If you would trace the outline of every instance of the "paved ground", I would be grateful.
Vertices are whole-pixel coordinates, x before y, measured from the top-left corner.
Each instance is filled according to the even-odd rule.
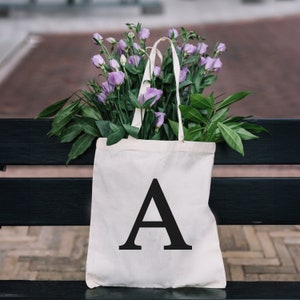
[[[69,14],[62,23],[61,13],[50,18],[47,13],[42,18],[40,13],[15,11],[9,19],[0,19],[0,29],[6,33],[0,37],[0,53],[2,58],[0,76],[0,117],[33,117],[46,105],[58,99],[69,95],[73,90],[84,86],[85,82],[97,75],[89,60],[95,49],[90,40],[91,33],[97,31],[106,36],[120,36],[119,29],[126,21],[125,16],[130,17],[132,21],[142,18],[143,23],[152,29],[151,41],[166,33],[166,28],[188,23],[188,29],[193,29],[207,36],[207,41],[211,44],[220,39],[228,45],[228,52],[223,56],[224,66],[215,89],[217,93],[228,93],[239,90],[250,90],[254,92],[243,105],[237,105],[233,112],[247,115],[252,114],[259,117],[300,117],[299,87],[300,53],[300,26],[299,1],[276,1],[266,0],[259,4],[244,4],[236,0],[228,0],[232,6],[216,6],[221,1],[188,1],[164,1],[166,11],[160,16],[141,16],[136,7],[127,8],[118,12],[108,8],[93,13],[89,11],[88,18],[82,18],[78,11],[75,19]],[[0,279],[16,278],[23,279],[84,279],[84,274],[88,231],[88,227],[5,227],[0,230]],[[241,280],[300,280],[300,226],[222,226],[220,230],[220,238],[228,279]],[[280,171],[287,176],[299,176],[300,171],[299,167],[263,167],[252,169],[216,168],[214,175],[219,176],[227,176],[233,173],[245,176],[250,176],[257,173],[261,176],[276,176]],[[28,176],[56,176],[64,174],[68,176],[74,171],[84,176],[91,176],[91,168],[80,168],[64,170],[49,168],[26,169],[22,172],[27,172]],[[9,168],[2,176],[19,176],[14,168]],[[97,12],[101,15],[101,23],[97,18]],[[5,44],[10,46],[9,56]],[[30,23],[28,16],[34,17]],[[28,33],[34,34],[28,39]]]

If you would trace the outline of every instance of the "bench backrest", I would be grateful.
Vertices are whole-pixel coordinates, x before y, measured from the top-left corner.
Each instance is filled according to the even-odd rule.
[[[92,178],[76,178],[76,174],[71,178],[0,178],[0,225],[89,225]],[[218,224],[300,224],[300,178],[236,178],[213,178],[211,190],[210,205],[216,216]],[[55,138],[48,139],[47,135],[51,125],[51,120],[13,119],[0,119],[0,169],[4,170],[6,165],[64,165],[70,148],[70,144],[59,144]],[[300,164],[300,119],[261,119],[255,121],[268,129],[271,135],[262,134],[260,139],[245,142],[245,158],[239,155],[223,144],[218,144],[216,153],[215,164],[220,165],[289,165]],[[88,153],[72,163],[76,165],[93,165],[94,148]]]

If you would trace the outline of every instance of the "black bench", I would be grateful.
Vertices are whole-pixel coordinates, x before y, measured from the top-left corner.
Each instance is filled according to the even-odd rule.
[[[26,226],[43,225],[88,225],[90,218],[91,178],[0,178],[0,225],[22,225]],[[7,280],[0,282],[0,299],[163,299],[300,299],[300,282],[229,282],[225,290],[196,289],[188,288],[175,290],[118,288],[101,288],[89,290],[83,281],[27,281]],[[300,224],[300,178],[213,178],[211,193],[210,204],[216,216],[218,224],[232,225],[237,224]],[[51,124],[49,120],[34,120],[0,119],[0,165],[3,172],[6,165],[64,165],[70,145],[57,143],[55,139],[50,139],[46,136]],[[244,158],[223,145],[218,145],[215,163],[221,165],[291,165],[300,163],[300,119],[276,120],[255,120],[270,131],[270,135],[265,134],[258,140],[246,142]],[[93,161],[93,150],[72,163],[79,165],[91,165]]]

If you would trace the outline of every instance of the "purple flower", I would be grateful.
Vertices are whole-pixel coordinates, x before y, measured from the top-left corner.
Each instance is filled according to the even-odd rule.
[[[104,104],[107,98],[107,95],[106,94],[102,92],[103,93],[100,93],[97,97],[99,102],[103,103]]]
[[[168,37],[172,39],[176,39],[178,36],[179,35],[177,30],[174,28],[170,29],[168,31]]]
[[[98,55],[94,55],[91,59],[92,64],[96,67],[99,68],[104,64],[105,64],[105,62],[103,58],[100,54],[96,54]]]
[[[156,128],[160,128],[163,125],[165,117],[166,114],[162,112],[154,112],[154,114],[156,118],[156,125],[155,123]]]
[[[154,66],[153,73],[155,77],[159,77],[161,73],[161,67],[157,66]]]
[[[139,51],[141,48],[141,47],[138,43],[134,42],[136,43],[133,43],[133,46],[135,50]]]
[[[139,67],[138,66],[141,59],[141,57],[137,55],[133,55],[129,57],[128,58],[128,63],[134,65],[135,67]]]
[[[221,58],[216,58],[214,64],[214,69],[217,73],[222,67],[222,63],[220,59]]]
[[[112,85],[108,82],[106,81],[102,83],[102,87],[105,94],[108,95],[114,91],[114,85]]]
[[[197,47],[197,51],[200,55],[204,55],[202,54],[206,53],[208,46],[208,45],[203,42],[199,43],[198,43]]]
[[[117,49],[119,56],[122,54],[124,54],[126,49],[127,49],[128,45],[126,43],[122,38],[121,40],[119,40],[118,44]]]
[[[188,67],[183,67],[180,71],[179,82],[181,82],[185,81],[188,70],[189,71]]]
[[[195,53],[197,49],[196,46],[195,46],[191,44],[187,43],[188,44],[185,44],[183,48],[183,52],[188,55],[191,55]]]
[[[139,33],[139,39],[144,40],[148,39],[150,35],[150,30],[147,28],[142,28],[140,32]]]
[[[95,44],[100,44],[102,42],[103,38],[99,33],[94,33],[92,37]]]
[[[223,43],[219,43],[216,50],[218,51],[216,52],[222,53],[226,51],[226,45]]]
[[[217,72],[221,69],[222,65],[221,59],[217,58],[206,57],[205,62],[205,69],[208,71],[217,71]]]
[[[112,70],[117,71],[120,67],[120,66],[117,60],[113,59],[112,58],[109,62],[110,66]]]
[[[200,61],[200,66],[202,66],[206,64],[207,58],[208,57],[205,57],[201,56]]]
[[[209,71],[213,70],[213,66],[214,66],[215,59],[208,56],[208,57],[205,58],[205,69]]]
[[[153,98],[152,102],[150,106],[154,105],[161,97],[163,93],[163,91],[155,88],[147,87],[146,90],[145,94],[141,95],[140,96],[138,100],[141,105],[142,105],[147,101]]]
[[[108,83],[113,86],[119,86],[124,83],[125,78],[125,74],[121,71],[114,71],[116,72],[112,72],[108,74]]]

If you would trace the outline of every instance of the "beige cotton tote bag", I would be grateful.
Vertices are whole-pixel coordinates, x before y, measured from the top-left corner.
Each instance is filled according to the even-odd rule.
[[[226,284],[224,267],[219,244],[216,222],[208,204],[210,189],[212,168],[214,160],[215,143],[193,142],[184,141],[180,110],[178,108],[179,130],[178,141],[164,141],[144,140],[131,138],[123,139],[116,144],[107,147],[105,138],[98,138],[94,165],[92,203],[90,231],[86,271],[86,281],[89,288],[101,286],[119,286],[149,288],[167,288],[190,287],[224,288]],[[178,107],[180,102],[179,95],[179,64],[176,52],[170,40],[163,38],[154,43],[145,73],[143,82],[147,83],[149,68],[154,62],[158,43],[162,40],[167,40],[171,44],[176,82]],[[141,111],[137,109],[132,125],[140,127]]]

